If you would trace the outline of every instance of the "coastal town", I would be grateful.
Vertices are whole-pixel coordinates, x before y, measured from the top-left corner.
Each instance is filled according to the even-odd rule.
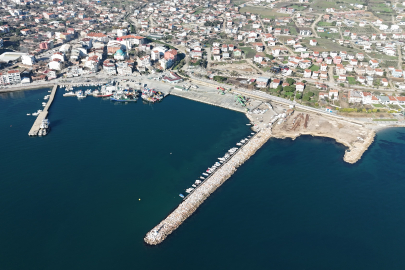
[[[31,1],[1,1],[0,42],[2,49],[1,60],[0,90],[5,91],[49,83],[55,84],[82,79],[96,80],[115,76],[134,77],[160,73],[174,83],[193,78],[226,84],[224,89],[241,88],[248,90],[257,90],[308,106],[351,117],[372,119],[378,122],[389,121],[402,122],[405,102],[405,88],[402,50],[404,46],[405,34],[404,2],[378,2],[340,3],[304,0],[283,2],[273,1],[187,1],[135,2],[122,3],[95,1]]]
[[[205,1],[181,0],[159,1],[124,1],[2,0],[0,14],[0,93],[48,87],[52,89],[49,100],[43,104],[46,109],[38,111],[30,135],[47,134],[49,122],[46,118],[57,89],[67,91],[62,95],[81,98],[88,96],[108,98],[116,102],[136,101],[139,93],[145,102],[159,102],[169,94],[245,113],[254,135],[238,143],[228,156],[207,171],[188,191],[183,203],[145,236],[145,242],[152,245],[159,244],[196,210],[201,203],[225,181],[270,138],[295,138],[301,135],[308,135],[332,138],[347,147],[343,160],[349,163],[356,163],[372,143],[378,128],[405,127],[405,72],[403,52],[405,45],[405,2],[375,0],[360,2],[346,0],[341,2],[314,0],[285,1],[261,0],[246,1],[238,0]],[[103,86],[95,90],[69,91],[82,86]]]

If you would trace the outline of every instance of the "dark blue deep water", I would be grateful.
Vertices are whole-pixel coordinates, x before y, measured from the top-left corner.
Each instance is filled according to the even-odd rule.
[[[143,243],[143,236],[182,201],[178,195],[193,183],[202,171],[239,140],[250,133],[243,114],[171,96],[158,104],[114,104],[109,101],[90,97],[80,101],[71,97],[63,98],[59,90],[50,111],[51,133],[43,138],[30,138],[27,134],[35,118],[26,114],[40,109],[46,89],[0,95],[0,270],[29,269],[51,270],[176,269],[405,269],[405,129],[388,129],[378,133],[376,140],[358,163],[351,165],[343,162],[344,147],[330,139],[301,137],[297,141],[272,139],[249,160],[199,208],[197,212],[159,246],[151,247]]]

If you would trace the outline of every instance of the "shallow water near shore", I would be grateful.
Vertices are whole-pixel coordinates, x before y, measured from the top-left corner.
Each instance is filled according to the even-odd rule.
[[[45,138],[29,138],[27,134],[35,118],[26,114],[38,110],[48,90],[35,90],[0,95],[1,128],[0,161],[2,170],[0,180],[0,269],[172,269],[184,266],[194,269],[403,269],[405,265],[405,180],[402,162],[405,155],[405,129],[388,129],[378,132],[375,141],[359,162],[353,165],[343,162],[344,147],[330,139],[305,136],[293,140],[272,139],[250,159],[181,226],[160,245],[153,247],[143,244],[143,236],[174,209],[182,201],[178,194],[193,183],[203,171],[236,142],[249,134],[248,120],[243,114],[176,97],[170,96],[158,104],[148,105],[140,101],[125,105],[91,97],[81,100],[71,97],[62,97],[63,91],[59,91],[50,110],[51,132]]]

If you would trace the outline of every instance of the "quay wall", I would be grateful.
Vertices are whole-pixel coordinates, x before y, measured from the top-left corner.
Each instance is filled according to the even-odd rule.
[[[179,91],[173,90],[169,93],[172,95],[184,98],[195,101],[207,104],[214,106],[220,107],[240,112],[245,113],[245,110],[236,107],[226,106],[225,106],[218,104],[213,103],[206,100],[201,99],[195,96],[187,95],[186,93],[188,92],[184,91]]]
[[[29,85],[21,85],[4,88],[0,89],[0,93],[12,92],[16,91],[31,90],[45,88],[49,88],[54,86],[56,84],[54,83],[37,83],[39,84]]]
[[[212,174],[210,178],[204,182],[191,194],[171,213],[162,221],[150,231],[146,235],[144,239],[145,242],[150,245],[155,245],[159,244],[163,241],[187,219],[210,195],[228,179],[230,178],[237,169],[240,166],[254,154],[270,138],[272,133],[270,128],[267,128],[260,131],[233,156],[225,164]]]

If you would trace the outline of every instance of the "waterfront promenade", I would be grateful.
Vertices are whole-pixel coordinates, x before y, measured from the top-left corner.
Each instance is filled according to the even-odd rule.
[[[55,96],[58,85],[54,85],[47,103],[43,110],[37,117],[33,125],[28,134],[30,136],[37,136],[41,125],[42,121],[47,118],[49,108],[51,106]]]
[[[254,155],[257,150],[261,148],[263,144],[267,142],[272,133],[270,128],[267,128],[260,131],[233,156],[208,179],[204,182],[191,194],[170,214],[162,221],[150,231],[145,236],[144,240],[147,244],[156,245],[165,240],[167,236],[171,234],[175,230],[191,215],[195,212],[198,207],[219,187],[228,179],[230,178],[237,169],[240,166],[253,155]]]

